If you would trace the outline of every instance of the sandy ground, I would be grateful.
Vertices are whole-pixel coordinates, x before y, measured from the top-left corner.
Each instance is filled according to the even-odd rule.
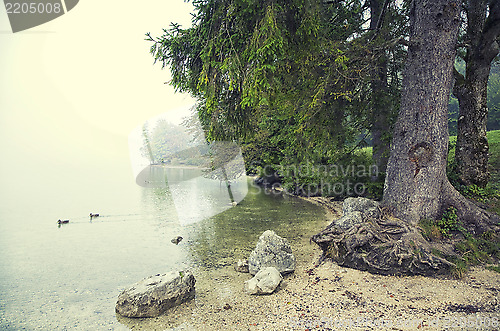
[[[178,330],[344,330],[348,329],[363,330],[500,330],[500,274],[483,268],[474,268],[461,279],[438,279],[418,276],[408,277],[381,276],[339,266],[330,261],[324,261],[320,266],[315,266],[321,254],[320,248],[308,242],[311,234],[304,234],[303,240],[292,248],[297,260],[297,267],[294,273],[285,277],[277,291],[270,295],[252,296],[245,293],[244,282],[252,277],[248,274],[238,273],[230,266],[216,270],[209,270],[197,278],[197,292],[196,299],[170,310],[166,315],[157,318],[136,320],[118,318],[121,323],[132,329],[153,330],[173,329]],[[332,209],[331,218],[338,217]]]

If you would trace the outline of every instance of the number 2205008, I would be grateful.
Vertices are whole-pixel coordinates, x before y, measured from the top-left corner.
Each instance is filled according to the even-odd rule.
[[[4,3],[8,14],[40,14],[45,13],[49,14],[53,13],[57,14],[61,13],[62,9],[61,7],[61,3],[21,3],[16,2],[12,3]]]

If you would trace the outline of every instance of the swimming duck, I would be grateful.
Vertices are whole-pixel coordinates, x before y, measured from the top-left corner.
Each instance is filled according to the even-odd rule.
[[[183,238],[184,237],[178,236],[174,238],[171,240],[172,243],[177,245]]]
[[[56,222],[59,224],[65,224],[69,223],[69,220],[60,220],[60,219]]]

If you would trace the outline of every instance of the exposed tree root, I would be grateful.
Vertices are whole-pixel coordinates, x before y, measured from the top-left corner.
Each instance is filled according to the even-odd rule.
[[[312,240],[320,246],[326,256],[331,258],[340,265],[383,275],[433,275],[449,273],[455,265],[431,253],[429,245],[416,228],[401,220],[386,215],[379,218],[366,219],[363,223],[355,225],[345,231],[332,224],[326,229],[312,237]]]
[[[433,276],[441,274],[449,274],[457,266],[439,256],[432,254],[430,244],[421,234],[418,225],[394,217],[387,209],[379,205],[374,209],[365,207],[376,202],[367,203],[368,199],[360,198],[356,199],[347,199],[344,203],[343,210],[344,214],[342,218],[334,221],[325,229],[310,239],[322,248],[324,257],[331,258],[340,265],[383,275],[420,275]],[[458,217],[466,229],[473,235],[481,235],[488,231],[494,235],[499,229],[499,217],[480,208],[464,197],[446,181],[442,197],[443,209],[453,205],[457,210]],[[346,228],[346,220],[353,219],[348,216],[361,211],[362,217],[358,223]]]

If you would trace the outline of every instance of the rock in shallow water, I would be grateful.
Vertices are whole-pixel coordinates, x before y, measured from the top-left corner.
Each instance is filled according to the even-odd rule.
[[[182,271],[178,272],[171,272],[148,277],[134,284],[122,292],[119,296],[117,301],[115,310],[119,314],[126,317],[155,317],[160,315],[167,311],[168,309],[191,299],[195,297],[195,279],[190,271]]]
[[[255,249],[251,253],[248,259],[249,270],[250,274],[255,275],[261,268],[268,267],[275,267],[281,274],[292,273],[295,269],[296,262],[290,246],[287,240],[275,234],[275,231],[267,230],[260,236]]]
[[[245,282],[245,288],[248,294],[268,294],[273,293],[282,281],[282,277],[280,272],[274,267],[267,267],[261,269],[253,278]]]

